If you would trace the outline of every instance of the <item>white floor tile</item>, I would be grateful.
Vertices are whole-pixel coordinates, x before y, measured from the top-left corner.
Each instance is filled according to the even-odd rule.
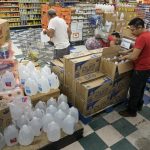
[[[126,137],[126,139],[138,149],[143,150],[149,150],[149,144],[147,143],[150,143],[150,132],[147,131],[150,131],[150,130],[149,130],[146,128],[142,130],[138,130]]]
[[[113,126],[109,125],[106,126],[96,131],[97,134],[109,147],[121,140],[123,137]]]
[[[78,141],[73,143],[72,144],[61,149],[62,150],[84,150],[84,149]]]
[[[112,123],[120,119],[122,117],[117,113],[119,112],[114,111],[112,112],[107,115],[106,115],[103,117],[107,122]]]
[[[141,126],[143,126],[141,125],[147,121],[147,119],[143,117],[143,116],[138,113],[137,112],[137,116],[135,117],[126,117],[124,118],[130,122],[130,123],[138,128]]]
[[[84,137],[94,132],[94,130],[88,125],[83,125],[84,129],[83,135]]]

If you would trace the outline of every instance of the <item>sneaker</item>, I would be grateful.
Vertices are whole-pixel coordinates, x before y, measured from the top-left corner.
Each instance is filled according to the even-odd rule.
[[[127,110],[127,109],[126,110],[120,111],[119,114],[124,117],[136,117],[137,115],[136,111],[135,113],[132,113]]]

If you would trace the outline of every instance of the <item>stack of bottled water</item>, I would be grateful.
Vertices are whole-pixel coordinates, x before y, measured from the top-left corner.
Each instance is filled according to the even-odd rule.
[[[26,146],[31,144],[36,136],[40,136],[42,132],[42,131],[46,133],[49,141],[53,142],[58,141],[61,137],[61,130],[65,133],[69,135],[73,134],[75,130],[75,127],[78,122],[79,118],[79,114],[77,109],[74,107],[69,108],[67,97],[65,95],[61,94],[58,98],[58,100],[51,98],[47,101],[47,105],[45,102],[39,101],[33,109],[30,98],[27,96],[21,96],[14,100],[13,102],[9,103],[10,111],[12,116],[12,120],[13,124],[7,127],[4,131],[4,137],[1,133],[0,136],[0,147],[3,147],[5,142],[8,146],[12,146],[17,144],[18,143],[21,145]]]
[[[36,69],[34,64],[30,61],[29,62],[27,65],[20,64],[18,68],[19,74],[20,83],[24,86],[25,91],[26,95],[27,95],[31,96],[36,94],[38,92],[42,93],[46,93],[49,92],[50,89],[57,89],[59,86],[59,80],[56,74],[55,73],[51,73],[51,69],[47,66],[45,66],[42,68],[38,70]]]

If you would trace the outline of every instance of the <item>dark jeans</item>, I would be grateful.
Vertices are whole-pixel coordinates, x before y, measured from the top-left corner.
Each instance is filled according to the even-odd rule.
[[[64,55],[66,55],[70,54],[70,46],[66,47],[68,48],[62,49],[54,49],[54,59],[63,58]]]
[[[128,106],[128,110],[133,113],[137,112],[138,108],[140,108],[143,104],[143,99],[144,91],[146,84],[147,79],[150,77],[150,70],[139,71],[135,70],[134,69],[133,74],[131,80],[129,92],[130,94]]]

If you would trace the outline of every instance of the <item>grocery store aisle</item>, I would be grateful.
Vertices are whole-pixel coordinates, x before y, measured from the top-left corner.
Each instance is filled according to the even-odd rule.
[[[133,118],[129,117],[125,118],[120,116],[118,113],[118,111],[124,108],[123,104],[116,107],[113,111],[109,113],[105,113],[101,114],[91,122],[88,125],[84,125],[84,137],[78,141],[62,149],[63,150],[137,150],[135,149],[142,150],[149,150],[150,138],[150,96],[149,98],[149,103],[147,103],[144,107],[142,111],[138,113],[137,117],[133,117]]]

